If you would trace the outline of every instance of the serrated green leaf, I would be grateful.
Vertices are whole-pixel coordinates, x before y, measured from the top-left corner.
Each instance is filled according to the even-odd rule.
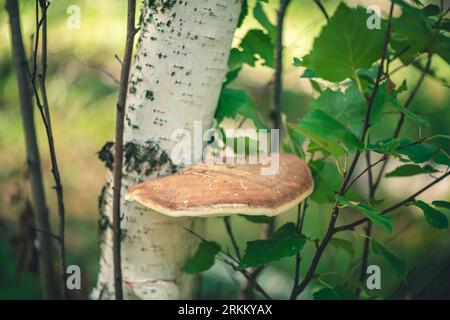
[[[366,100],[360,93],[355,85],[351,85],[345,92],[335,91],[327,89],[316,99],[311,101],[309,105],[309,110],[317,109],[323,111],[341,123],[355,135],[359,135],[361,130],[364,118],[366,105]]]
[[[381,243],[374,239],[371,239],[371,246],[374,253],[383,256],[384,258],[389,264],[395,272],[399,278],[404,279],[406,275],[407,267],[406,262],[390,249]]]
[[[216,242],[212,241],[205,241],[201,242],[196,252],[192,258],[188,261],[184,269],[186,273],[193,274],[206,271],[211,268],[214,264],[215,260],[215,256],[219,253],[221,249],[220,245]]]
[[[361,150],[363,146],[362,142],[358,139],[356,135],[354,134],[342,124],[332,117],[323,111],[318,109],[313,109],[304,117],[300,121],[298,125],[293,127],[293,129],[301,133],[326,149],[330,153],[338,157],[344,155],[345,153],[344,149],[340,146],[341,142],[349,151]]]
[[[234,119],[239,114],[246,118],[251,119],[254,123],[257,128],[266,128],[256,113],[255,105],[252,98],[243,90],[237,89],[233,89],[225,87],[223,88],[219,99],[218,106],[216,112],[215,117],[219,123],[226,117]]]
[[[333,238],[330,240],[330,244],[334,246],[334,247],[338,249],[342,249],[348,253],[349,253],[350,256],[353,257],[355,253],[352,242],[349,241],[344,239],[338,238]]]
[[[287,223],[281,227],[274,233],[270,239],[262,240],[249,241],[240,265],[240,268],[244,268],[255,267],[259,265],[276,261],[286,257],[289,257],[294,255],[301,251],[307,240],[306,235],[298,234],[294,223]]]
[[[334,14],[330,19],[328,23],[322,30],[319,37],[315,39],[312,51],[304,59],[304,64],[308,67],[312,68],[318,75],[324,79],[335,82],[341,81],[356,74],[357,70],[363,68],[369,68],[371,64],[380,58],[382,52],[385,35],[384,28],[385,23],[383,22],[383,28],[370,30],[366,27],[366,23],[368,16],[365,8],[360,7],[356,8],[349,8],[345,3],[341,2]]]
[[[389,216],[381,215],[381,209],[375,208],[363,203],[352,201],[342,196],[336,195],[336,199],[343,207],[347,206],[353,208],[358,211],[366,217],[375,224],[379,226],[383,229],[389,232],[392,232],[392,222]]]
[[[398,167],[385,175],[387,178],[392,177],[407,177],[422,174],[428,174],[438,172],[438,170],[437,170],[432,167],[428,165],[423,167],[417,165],[411,164],[408,164]]]
[[[398,18],[393,19],[392,26],[392,30],[393,34],[401,34],[404,39],[393,38],[391,42],[391,46],[397,54],[402,53],[399,58],[404,64],[408,64],[411,59],[418,54],[425,52],[438,54],[448,63],[450,63],[450,55],[449,51],[450,45],[447,36],[440,33],[438,29],[434,28],[432,20],[427,17],[428,10],[421,10],[417,8],[413,8],[403,1],[394,0],[402,6],[403,14]]]
[[[241,52],[241,58],[243,62],[253,67],[255,66],[257,61],[263,59],[262,64],[266,66],[274,68],[275,64],[274,59],[274,47],[271,41],[270,37],[261,30],[257,29],[250,29],[244,37],[240,44]]]
[[[437,229],[444,229],[448,228],[448,219],[445,214],[444,214],[438,210],[432,207],[423,201],[418,200],[414,202],[414,205],[421,209],[423,211],[426,221],[433,227]]]

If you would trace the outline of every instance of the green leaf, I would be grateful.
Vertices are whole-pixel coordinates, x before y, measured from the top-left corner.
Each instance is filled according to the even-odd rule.
[[[261,30],[257,29],[252,29],[247,32],[240,45],[242,61],[247,64],[253,67],[255,66],[257,61],[262,59],[263,65],[274,68],[275,64],[274,59],[274,47],[271,41],[270,37]]]
[[[436,200],[431,203],[434,205],[434,206],[443,208],[450,209],[450,202],[441,200]]]
[[[321,160],[318,160],[311,163],[312,174],[314,181],[314,189],[311,198],[314,201],[320,203],[330,203],[336,200],[334,196],[340,186],[341,177],[334,163],[325,162]]]
[[[437,164],[445,165],[446,166],[450,166],[450,158],[443,150],[439,150],[433,157],[432,160]]]
[[[423,201],[418,200],[414,202],[414,205],[418,207],[423,211],[426,221],[433,227],[437,229],[444,229],[448,228],[448,219],[445,214],[444,214],[438,210],[432,207]]]
[[[300,59],[296,57],[294,57],[293,60],[293,66],[298,67],[304,66],[303,65],[301,59]]]
[[[428,14],[432,14],[433,8],[431,7],[425,10],[414,8],[408,5],[403,1],[395,0],[402,6],[403,14],[398,18],[393,19],[392,28],[392,33],[402,35],[402,37],[394,37],[391,42],[391,46],[397,54],[403,52],[399,58],[404,64],[408,64],[411,59],[418,54],[426,52],[431,53],[435,53],[439,55],[448,63],[450,63],[450,55],[449,51],[450,45],[447,36],[440,33],[438,29],[433,26],[432,20],[427,17]]]
[[[257,1],[253,11],[253,14],[255,18],[267,32],[273,44],[277,43],[276,42],[277,34],[277,29],[275,25],[273,25],[267,16],[263,8],[261,2]]]
[[[408,157],[412,161],[416,163],[422,163],[428,161],[435,155],[439,148],[438,146],[430,144],[422,143],[415,144],[409,145],[415,142],[410,139],[402,139],[401,144],[397,152]],[[411,146],[404,147],[408,145]]]
[[[381,243],[374,239],[371,239],[371,246],[374,253],[382,256],[389,264],[395,272],[398,277],[402,279],[406,277],[407,266],[406,262],[403,260],[395,253],[390,249]]]
[[[320,94],[322,93],[322,89],[320,83],[312,79],[309,79],[309,81],[314,91],[315,91]]]
[[[316,300],[340,300],[340,298],[334,289],[330,288],[321,288],[313,293],[313,299]]]
[[[381,215],[381,210],[359,202],[351,201],[346,198],[342,196],[336,195],[336,199],[343,207],[347,206],[355,209],[366,217],[375,224],[379,226],[386,231],[392,232],[392,222],[389,216]]]
[[[248,0],[242,0],[242,5],[240,14],[238,18],[237,28],[241,27],[243,22],[248,14]]]
[[[435,16],[439,14],[440,13],[440,9],[439,6],[432,4],[428,4],[427,6],[422,9],[423,13],[427,16]]]
[[[318,290],[313,293],[313,299],[316,300],[351,300],[355,299],[353,293],[349,290],[341,286],[338,285],[334,288],[322,288]]]
[[[425,173],[429,174],[431,173],[440,172],[439,171],[428,165],[423,167],[413,164],[407,164],[401,166],[390,172],[385,175],[387,178],[390,177],[405,177],[412,176],[420,174],[425,174]]]
[[[398,103],[398,102],[395,98],[391,100],[391,104],[394,108],[402,113],[406,116],[406,118],[421,126],[425,126],[429,127],[430,125],[429,121],[422,118],[404,107]]]
[[[313,293],[313,299],[316,300],[340,300],[340,298],[337,294],[334,289],[330,288],[321,288]]]
[[[246,118],[251,119],[254,123],[256,127],[261,128],[266,128],[266,127],[259,118],[256,112],[256,108],[252,98],[246,94],[244,90],[237,89],[233,89],[225,87],[223,88],[219,99],[218,106],[216,112],[215,117],[219,123],[226,117],[234,119],[239,114]]]
[[[354,134],[342,124],[323,111],[318,109],[312,109],[305,117],[301,119],[299,124],[293,128],[320,145],[330,153],[336,156],[341,156],[345,154],[345,152],[339,144],[341,143],[345,145],[349,151],[361,150],[363,146],[362,142],[358,139],[356,135]]]
[[[338,238],[333,238],[330,240],[330,244],[334,246],[334,247],[338,249],[342,249],[348,253],[352,258],[355,254],[355,253],[352,242],[349,241],[344,239]]]
[[[361,130],[364,118],[366,105],[366,100],[360,93],[355,85],[351,85],[345,92],[335,91],[327,89],[316,99],[310,102],[309,107],[310,110],[317,109],[323,111],[341,123],[355,135],[359,135]]]
[[[402,140],[398,139],[388,138],[368,145],[367,149],[378,153],[383,153],[381,154],[387,153],[397,157],[398,157],[402,156],[395,150],[402,144]]]
[[[388,84],[386,81],[381,84],[377,93],[373,104],[371,113],[371,117],[370,117],[372,125],[376,124],[379,121],[383,114],[384,109],[388,106],[391,101],[393,97],[393,96],[389,89]]]
[[[307,79],[313,78],[317,78],[317,76],[315,72],[311,69],[307,68],[302,75],[301,78],[309,78]]]
[[[214,264],[215,260],[215,256],[219,253],[221,249],[220,245],[216,242],[212,241],[204,241],[200,243],[200,244],[196,252],[192,258],[188,261],[185,267],[185,272],[192,274],[203,272],[211,268]]]
[[[305,235],[298,234],[294,223],[287,223],[281,227],[274,233],[270,239],[264,240],[258,240],[247,242],[247,247],[239,268],[244,268],[255,267],[259,265],[268,263],[279,260],[283,258],[292,256],[301,251],[305,244],[307,239]]]
[[[228,72],[226,76],[226,79],[224,84],[225,86],[230,83],[238,77],[240,71],[241,71],[243,63],[241,55],[241,52],[236,48],[232,48],[230,52],[229,58],[228,61]]]
[[[313,48],[309,55],[304,58],[304,64],[316,71],[317,74],[324,79],[334,82],[338,82],[343,80],[356,74],[357,70],[363,68],[369,68],[373,62],[377,61],[380,57],[382,52],[385,35],[384,28],[384,21],[382,30],[376,29],[371,30],[366,27],[366,23],[368,16],[365,8],[360,7],[354,8],[349,8],[345,3],[341,2],[334,14],[330,19],[328,23],[322,30],[319,37],[315,39]]]
[[[243,217],[248,221],[255,223],[261,224],[269,222],[271,218],[267,216],[259,215],[240,215]]]

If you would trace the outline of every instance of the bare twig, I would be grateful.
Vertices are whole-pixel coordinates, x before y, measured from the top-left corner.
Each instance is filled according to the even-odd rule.
[[[227,233],[228,234],[231,241],[236,255],[238,260],[241,261],[242,257],[241,256],[240,250],[233,232],[229,216],[225,217],[224,218],[224,222]]]
[[[115,296],[116,300],[123,300],[122,280],[121,261],[121,229],[120,225],[121,217],[120,206],[123,157],[123,138],[125,110],[128,82],[131,64],[135,32],[135,16],[136,0],[128,0],[127,25],[127,35],[121,72],[119,94],[117,105],[116,118],[115,141],[113,195],[113,253],[114,275],[114,280]]]
[[[42,107],[45,119],[43,118],[47,132],[47,136],[50,153],[50,158],[52,166],[52,173],[55,184],[54,188],[57,195],[58,219],[59,241],[60,267],[62,275],[62,287],[63,297],[67,298],[66,275],[65,242],[65,208],[63,194],[63,188],[57,161],[50,114],[46,88],[47,62],[47,10],[50,4],[48,1],[43,0],[39,0],[42,17],[40,26],[42,34],[41,51],[40,73],[38,74],[40,91],[42,99]],[[39,31],[39,27],[37,27],[37,31],[36,40],[38,37]]]
[[[319,9],[322,13],[327,21],[329,21],[329,15],[321,0],[313,0],[318,7]]]
[[[14,66],[17,78],[19,93],[21,113],[25,136],[27,163],[30,175],[33,210],[35,214],[36,228],[40,231],[37,236],[39,243],[38,249],[39,257],[39,268],[42,281],[43,296],[47,299],[59,299],[61,296],[58,289],[59,285],[59,281],[55,278],[55,274],[52,259],[51,231],[49,219],[49,214],[46,202],[40,165],[40,158],[35,129],[32,96],[28,79],[27,61],[21,32],[19,8],[17,0],[7,0],[6,5],[10,20],[12,50]]]

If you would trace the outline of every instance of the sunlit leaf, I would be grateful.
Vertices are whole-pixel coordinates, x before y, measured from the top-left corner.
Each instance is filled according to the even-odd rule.
[[[370,29],[366,27],[366,24],[368,16],[365,8],[360,7],[356,8],[349,8],[345,3],[341,2],[334,14],[330,19],[328,23],[322,30],[318,38],[315,39],[312,51],[304,59],[305,66],[313,69],[322,78],[330,81],[337,82],[341,81],[356,74],[357,70],[363,68],[369,68],[371,64],[380,58],[382,52],[385,35],[383,22],[383,29]]]

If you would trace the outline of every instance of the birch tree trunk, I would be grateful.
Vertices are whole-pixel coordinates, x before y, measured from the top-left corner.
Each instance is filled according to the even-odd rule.
[[[211,126],[218,99],[227,69],[227,62],[232,39],[241,7],[241,0],[191,0],[187,1],[163,0],[146,0],[143,5],[139,39],[129,81],[125,122],[124,145],[124,163],[122,185],[122,201],[121,205],[123,238],[122,243],[122,268],[124,299],[188,299],[192,297],[193,277],[184,273],[182,269],[197,243],[195,238],[184,229],[193,227],[196,221],[191,218],[171,218],[152,211],[137,204],[124,201],[123,197],[128,187],[148,179],[174,173],[177,168],[170,159],[171,150],[177,142],[170,139],[175,129],[187,129],[194,136],[194,121],[201,121],[204,130]],[[114,281],[112,247],[112,232],[107,226],[112,219],[112,176],[109,171],[106,185],[100,199],[100,225],[102,230],[100,270],[97,285],[92,294],[93,299],[114,299]]]

